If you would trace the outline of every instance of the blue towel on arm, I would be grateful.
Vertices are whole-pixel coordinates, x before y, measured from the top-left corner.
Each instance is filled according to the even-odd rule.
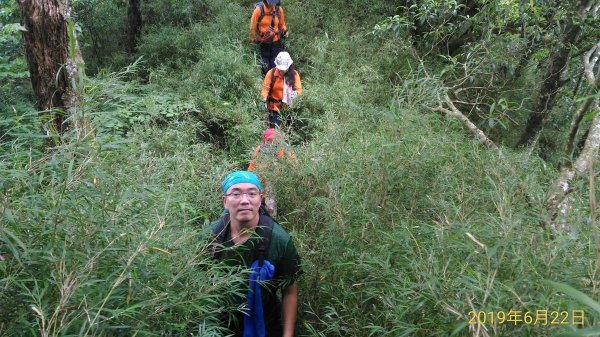
[[[257,260],[252,263],[249,281],[247,312],[244,318],[244,330],[243,337],[265,337],[266,332],[265,327],[264,316],[262,302],[260,282],[268,281],[273,278],[274,274],[275,268],[268,260],[264,260],[262,269],[259,266],[259,261]]]

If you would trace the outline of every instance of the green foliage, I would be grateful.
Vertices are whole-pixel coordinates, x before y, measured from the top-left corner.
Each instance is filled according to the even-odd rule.
[[[35,115],[33,111],[34,100],[32,95],[28,69],[21,42],[16,1],[1,1],[0,6],[0,143],[15,139],[10,134],[28,133],[36,128]],[[31,119],[31,123],[26,122]]]
[[[600,314],[600,304],[585,294],[567,284],[550,281],[546,279],[545,284],[555,289],[564,293],[581,304],[593,309],[595,311],[596,315]],[[600,332],[600,327],[592,327],[578,330],[573,329],[561,334],[561,336],[569,337],[586,336],[597,336]],[[581,310],[586,311],[583,309],[579,309]]]
[[[181,69],[189,66],[198,60],[197,53],[203,39],[198,36],[190,33],[185,29],[177,27],[164,26],[166,27],[158,27],[154,30],[144,37],[139,48],[139,53],[143,55],[148,61],[150,66],[156,66],[160,65],[176,69]]]
[[[86,72],[90,75],[95,74],[104,67],[110,67],[114,69],[119,69],[134,60],[125,54],[123,47],[123,43],[125,35],[126,23],[127,1],[112,0],[108,1],[102,0],[74,0],[72,4],[75,21],[81,29],[77,36],[86,64]]]
[[[193,103],[185,101],[171,93],[165,93],[161,95],[154,94],[150,88],[137,85],[132,82],[124,82],[114,78],[114,74],[110,74],[105,79],[91,82],[89,88],[90,104],[85,107],[90,110],[93,117],[98,123],[98,131],[103,132],[109,131],[124,132],[131,130],[134,125],[154,123],[165,123],[171,120],[176,119],[195,111]]]
[[[355,335],[360,336],[445,336],[451,334],[458,321],[468,322],[467,312],[471,310],[495,311],[512,309],[534,311],[538,308],[567,308],[563,301],[549,295],[539,282],[539,278],[561,278],[565,275],[580,275],[588,280],[593,277],[593,256],[586,243],[579,244],[566,238],[557,247],[536,224],[542,220],[544,191],[539,182],[549,178],[540,163],[531,163],[514,174],[510,167],[480,149],[481,145],[457,135],[460,125],[418,113],[412,104],[401,103],[380,120],[366,119],[357,109],[328,124],[325,133],[317,136],[301,153],[300,169],[288,168],[287,175],[275,181],[280,209],[287,209],[285,222],[299,237],[310,272],[302,279],[306,330],[309,336]],[[497,325],[487,327],[497,335],[537,335],[533,326]],[[409,87],[410,92],[426,91],[431,83],[421,82],[421,88]],[[523,160],[516,156],[509,160],[513,165]],[[586,266],[578,265],[574,260],[586,260]],[[482,245],[470,239],[469,234]]]
[[[373,33],[380,38],[393,37],[403,40],[409,38],[416,47],[415,54],[421,58],[430,73],[444,73],[440,80],[458,94],[450,96],[457,102],[457,107],[494,140],[513,146],[530,114],[537,113],[536,98],[552,56],[563,46],[561,39],[567,25],[574,21],[581,29],[581,42],[573,46],[573,55],[579,55],[588,50],[596,41],[590,36],[597,36],[597,18],[593,15],[581,16],[581,3],[572,1],[459,1],[427,1],[409,1],[398,9],[398,15],[389,16],[375,25]],[[572,115],[571,108],[562,105],[555,110],[560,127],[553,127],[557,124],[553,120],[542,136],[541,151],[544,158],[555,164],[561,162],[551,158],[560,157],[559,149],[564,138],[556,135],[565,133],[565,127]],[[564,79],[580,77],[581,61],[575,57],[565,72]],[[565,94],[581,88],[575,81],[567,81],[564,90]],[[507,109],[496,109],[501,98],[507,101]],[[437,64],[440,56],[446,61],[442,71]]]
[[[41,138],[38,134],[41,124],[40,117],[36,111],[21,112],[14,106],[12,111],[8,111],[0,112],[0,156],[27,156],[26,151],[36,151],[41,143]]]
[[[152,0],[143,3],[143,15],[147,23],[151,25],[162,26],[168,25],[177,26],[188,26],[199,21],[214,18],[213,6],[217,2],[208,0],[163,1],[157,0]]]
[[[569,284],[597,300],[594,247],[589,238],[589,208],[583,183],[573,186],[572,236],[551,233],[543,226],[546,185],[558,172],[535,156],[504,150],[501,160],[466,133],[459,122],[431,113],[439,94],[463,79],[473,88],[490,83],[486,90],[463,92],[466,103],[476,99],[480,107],[467,115],[497,139],[511,139],[513,121],[523,118],[541,74],[533,67],[522,69],[519,58],[532,40],[540,41],[550,31],[533,23],[544,23],[547,2],[485,2],[484,16],[460,16],[461,3],[449,1],[422,1],[396,17],[393,3],[384,1],[367,5],[361,1],[284,1],[290,36],[287,45],[302,78],[304,93],[298,99],[299,109],[284,116],[292,121],[285,128],[300,162],[284,164],[279,175],[273,174],[281,222],[291,231],[304,261],[304,275],[300,282],[300,336],[468,336],[470,310],[494,311],[581,308],[578,302],[557,294],[539,280],[548,279]],[[52,336],[222,336],[228,333],[218,326],[221,314],[232,310],[229,298],[241,294],[247,275],[214,263],[208,258],[202,229],[222,212],[219,189],[221,179],[234,169],[244,168],[264,129],[264,113],[257,102],[262,82],[253,47],[246,43],[250,1],[143,1],[145,25],[136,59],[119,51],[124,25],[125,2],[87,1],[75,2],[87,62],[94,68],[86,83],[82,114],[90,117],[92,133],[79,139],[71,129],[59,147],[44,149],[37,114],[21,99],[0,115],[0,283],[0,335],[18,336],[45,333]],[[431,45],[469,28],[482,36],[463,45],[467,52],[451,56],[426,55]],[[24,65],[13,29],[0,36],[11,45],[8,67],[12,82],[0,87],[25,93],[14,81]],[[485,324],[489,336],[537,336],[543,332],[535,326]],[[513,32],[494,36],[494,28],[523,17],[529,15],[526,38]],[[531,54],[525,65],[543,63],[551,49],[544,45]],[[431,30],[423,33],[425,49],[410,36],[417,22]],[[368,32],[384,17],[392,18],[378,26],[378,39]],[[565,333],[566,329],[549,326],[547,334]],[[573,334],[591,333],[589,325]],[[558,289],[578,299],[578,292]],[[396,39],[382,34],[391,29]]]
[[[393,17],[389,17],[383,20],[379,23],[375,25],[373,32],[375,35],[380,36],[387,33],[391,31],[397,39],[403,35],[407,34],[408,30],[407,28],[412,27],[412,25],[408,18],[398,15],[394,15]]]
[[[226,310],[227,294],[235,294],[235,284],[244,284],[243,275],[235,275],[210,261],[202,242],[198,241],[198,230],[193,219],[203,223],[209,214],[210,208],[199,209],[190,205],[197,204],[198,193],[189,193],[201,184],[193,172],[197,164],[212,161],[205,146],[188,147],[184,138],[187,132],[181,130],[165,135],[165,145],[160,152],[156,151],[162,135],[147,135],[154,141],[150,147],[140,136],[142,143],[112,137],[97,139],[92,143],[72,143],[59,147],[48,157],[30,158],[30,163],[16,164],[2,175],[2,226],[0,230],[0,248],[3,292],[0,298],[2,310],[0,330],[14,336],[26,335],[30,327],[50,336],[68,335],[153,335],[159,330],[166,334],[185,334],[199,336],[219,336],[223,334],[216,324],[219,312]],[[192,155],[193,163],[183,157],[183,152]],[[212,174],[208,164],[201,174]]]
[[[2,57],[0,60],[2,63],[0,66],[0,79],[5,83],[9,81],[24,80],[29,78],[29,74],[25,60],[21,58],[17,58],[13,60],[9,60],[8,57]]]
[[[240,44],[241,40],[247,37],[246,30],[241,31],[237,28],[242,21],[248,18],[239,11],[239,6],[228,2],[215,0],[185,3],[172,3],[157,1],[154,5],[169,6],[156,11],[164,15],[169,12],[169,17],[159,20],[155,23],[151,21],[146,26],[148,33],[143,36],[140,46],[139,54],[143,55],[152,67],[158,65],[179,69],[190,66],[206,57],[210,49],[233,48]],[[186,7],[193,8],[206,14],[208,21],[198,22],[198,18],[192,16],[184,20],[188,23],[184,25],[178,23],[177,11]],[[238,58],[233,55],[227,55],[233,59]],[[163,20],[171,20],[167,25]]]

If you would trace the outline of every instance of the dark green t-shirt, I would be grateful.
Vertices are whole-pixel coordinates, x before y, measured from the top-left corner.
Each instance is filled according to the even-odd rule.
[[[274,222],[273,228],[269,245],[265,259],[275,266],[275,271],[273,279],[262,285],[262,298],[265,321],[267,328],[267,332],[272,331],[266,336],[277,335],[281,327],[281,303],[278,291],[291,284],[298,279],[301,274],[300,258],[289,233],[280,225]],[[244,243],[235,247],[231,240],[230,231],[226,229],[226,234],[223,241],[223,251],[221,255],[221,260],[228,265],[249,268],[255,258],[253,247],[258,244],[260,239],[257,235],[253,235]],[[237,334],[243,330],[243,314],[236,314],[240,324],[233,324],[228,327]],[[212,234],[215,231],[218,221],[210,225],[209,229]],[[238,298],[239,304],[243,304],[247,302],[247,297]]]

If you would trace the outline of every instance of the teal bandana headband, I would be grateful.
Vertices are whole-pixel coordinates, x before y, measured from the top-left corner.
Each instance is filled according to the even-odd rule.
[[[225,194],[230,187],[236,184],[243,183],[250,183],[254,185],[262,192],[263,189],[259,179],[254,173],[247,171],[236,171],[231,173],[224,179],[223,184],[223,193]]]

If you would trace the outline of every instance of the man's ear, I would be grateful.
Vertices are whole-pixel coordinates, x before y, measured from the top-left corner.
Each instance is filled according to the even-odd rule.
[[[226,196],[222,196],[222,202],[224,207],[227,208],[225,206],[226,200]]]

